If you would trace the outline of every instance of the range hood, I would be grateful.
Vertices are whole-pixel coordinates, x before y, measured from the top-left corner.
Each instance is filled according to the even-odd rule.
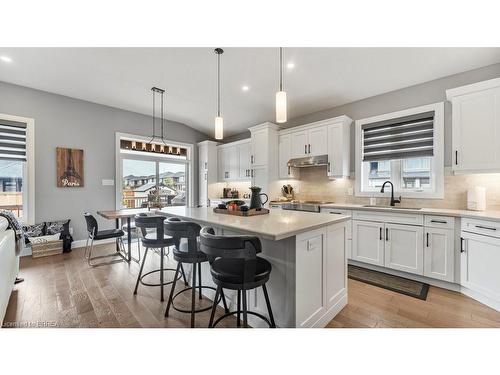
[[[288,167],[301,168],[327,165],[328,163],[328,155],[324,155],[314,156],[310,156],[306,157],[290,159],[288,162]]]

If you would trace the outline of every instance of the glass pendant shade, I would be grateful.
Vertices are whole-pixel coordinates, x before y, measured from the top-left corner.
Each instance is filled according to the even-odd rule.
[[[280,91],[276,93],[276,122],[279,123],[283,123],[287,122],[287,105],[286,92],[284,91]]]
[[[218,117],[215,118],[215,139],[220,140],[224,139],[223,138],[223,118],[218,116]]]

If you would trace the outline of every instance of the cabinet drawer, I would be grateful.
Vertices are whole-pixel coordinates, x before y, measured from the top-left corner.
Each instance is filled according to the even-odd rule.
[[[426,227],[430,227],[448,229],[453,229],[454,227],[454,223],[455,219],[452,217],[441,216],[429,215],[425,215],[424,220],[424,224]]]
[[[352,211],[343,209],[329,208],[321,208],[321,213],[326,213],[340,215],[352,216]]]
[[[461,229],[464,231],[466,231],[490,236],[500,238],[500,222],[491,221],[474,219],[466,218],[462,218]]]
[[[392,212],[366,211],[352,211],[352,219],[373,221],[380,222],[385,222],[401,224],[423,225],[423,215],[415,214],[411,214]]]

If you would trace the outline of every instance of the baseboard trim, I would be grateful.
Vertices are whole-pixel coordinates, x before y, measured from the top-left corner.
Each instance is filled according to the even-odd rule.
[[[500,312],[500,302],[485,295],[462,286],[460,292],[469,297],[493,309]]]
[[[312,328],[323,328],[327,326],[329,322],[333,320],[338,313],[348,304],[348,296],[347,289],[343,289],[340,299],[325,312],[312,326]]]

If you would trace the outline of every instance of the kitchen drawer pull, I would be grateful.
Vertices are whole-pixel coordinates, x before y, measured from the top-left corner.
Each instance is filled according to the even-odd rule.
[[[311,146],[309,143],[308,148],[308,152],[310,155],[311,151]]]
[[[304,153],[307,154],[307,145],[304,145],[305,149]]]
[[[380,226],[379,231],[379,240],[382,240],[382,229]]]
[[[255,163],[254,162],[254,157],[255,156],[251,155],[251,164]]]
[[[385,240],[388,241],[389,241],[389,235],[388,228],[386,228],[386,236]]]
[[[426,247],[429,247],[429,234],[427,231],[426,236]]]
[[[447,224],[447,221],[443,220],[437,220],[433,219],[429,221],[432,223],[434,223]]]
[[[461,236],[460,241],[461,241],[460,252],[463,253],[465,252],[464,245],[464,238],[462,237]]]
[[[330,211],[329,213],[331,214],[335,214],[340,215],[343,213],[341,212],[334,212]]]
[[[489,230],[494,231],[498,230],[497,229],[497,228],[485,226],[479,225],[475,225],[476,228]]]

